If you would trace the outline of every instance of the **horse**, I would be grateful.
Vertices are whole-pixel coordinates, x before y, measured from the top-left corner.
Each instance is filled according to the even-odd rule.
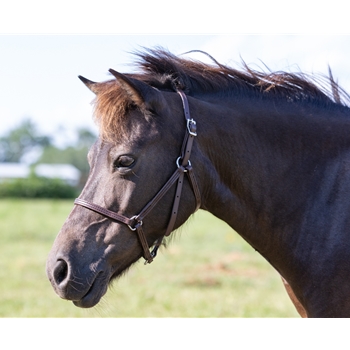
[[[90,175],[72,210],[57,236],[47,259],[46,270],[54,291],[62,298],[72,301],[77,307],[88,308],[95,306],[105,294],[110,283],[125,272],[143,256],[146,264],[152,262],[165,239],[199,209],[208,211],[228,224],[265,258],[280,275],[291,299],[302,317],[350,317],[350,97],[334,80],[330,70],[329,77],[282,71],[276,72],[250,68],[244,61],[239,69],[221,64],[208,54],[210,63],[175,55],[163,48],[153,48],[135,52],[138,72],[122,74],[110,68],[111,79],[104,82],[94,82],[79,75],[82,81],[95,95],[93,116],[99,127],[99,136],[89,152]]]

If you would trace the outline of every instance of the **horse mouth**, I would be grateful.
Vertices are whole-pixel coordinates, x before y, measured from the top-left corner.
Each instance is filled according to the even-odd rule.
[[[81,299],[77,300],[73,300],[73,304],[78,307],[83,308],[91,308],[98,304],[103,296],[106,294],[108,287],[108,283],[103,276],[99,275],[98,275],[87,292]]]

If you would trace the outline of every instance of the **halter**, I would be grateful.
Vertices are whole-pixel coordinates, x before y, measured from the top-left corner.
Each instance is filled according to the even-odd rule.
[[[127,225],[131,231],[136,231],[138,237],[143,249],[143,256],[145,260],[145,264],[151,263],[156,256],[159,247],[164,237],[169,236],[172,231],[176,221],[182,190],[184,179],[184,174],[186,173],[195,196],[196,202],[196,207],[195,212],[199,209],[201,202],[199,187],[195,178],[190,160],[189,160],[194,139],[197,135],[196,127],[196,123],[190,116],[188,101],[187,97],[182,91],[178,90],[177,91],[181,98],[187,126],[186,131],[181,150],[181,155],[177,158],[176,163],[177,168],[169,179],[154,197],[151,201],[146,204],[139,214],[130,218],[109,210],[93,203],[79,198],[75,199],[74,204],[82,206],[111,219]],[[153,249],[151,253],[142,227],[144,218],[157,204],[161,199],[170,189],[177,180],[177,185],[171,214],[165,234],[155,242]]]

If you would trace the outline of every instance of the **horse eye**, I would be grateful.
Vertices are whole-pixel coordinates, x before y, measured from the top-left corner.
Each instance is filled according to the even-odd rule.
[[[118,157],[117,161],[115,163],[115,167],[119,168],[123,168],[130,167],[135,161],[135,159],[130,156],[123,155],[123,156]]]

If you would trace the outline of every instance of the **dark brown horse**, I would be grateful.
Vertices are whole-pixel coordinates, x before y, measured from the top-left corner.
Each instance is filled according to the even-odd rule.
[[[350,317],[350,110],[344,102],[348,97],[330,77],[330,91],[304,74],[256,72],[246,66],[241,70],[231,69],[215,61],[210,65],[178,57],[160,49],[138,53],[140,74],[122,74],[110,70],[116,79],[101,83],[95,83],[81,77],[84,83],[96,94],[95,115],[100,127],[100,137],[90,150],[88,157],[91,169],[86,185],[55,241],[47,262],[47,274],[57,294],[81,307],[92,307],[98,303],[112,280],[119,276],[143,256],[148,263],[153,260],[162,239],[184,223],[199,207],[212,213],[229,224],[283,276],[287,290],[301,315],[312,317]]]

